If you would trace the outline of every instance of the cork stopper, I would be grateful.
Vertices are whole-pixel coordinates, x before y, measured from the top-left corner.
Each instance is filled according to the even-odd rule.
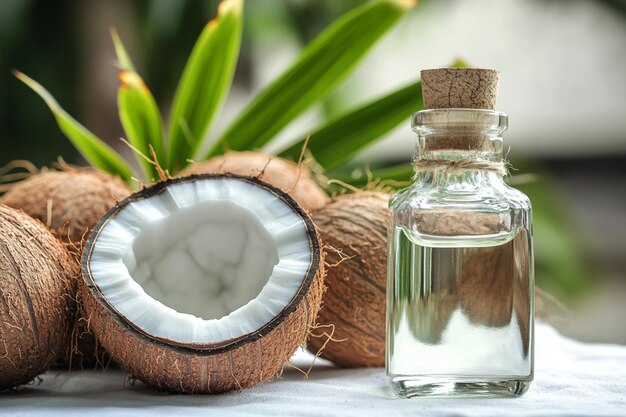
[[[452,108],[485,109],[495,110],[498,90],[499,72],[491,69],[471,68],[439,68],[437,69],[429,69],[421,71],[423,101],[425,109],[448,109]]]
[[[419,112],[414,116],[414,130],[419,131],[419,126],[426,126],[431,129],[439,129],[438,134],[431,133],[423,146],[424,151],[434,152],[439,151],[464,151],[494,153],[501,151],[501,140],[493,140],[486,132],[500,125],[499,113],[495,113],[499,76],[499,72],[491,69],[469,68],[440,68],[421,70],[423,99],[425,111]]]

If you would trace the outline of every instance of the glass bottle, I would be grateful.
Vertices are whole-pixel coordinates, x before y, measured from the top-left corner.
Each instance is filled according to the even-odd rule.
[[[431,396],[522,395],[533,379],[533,348],[534,282],[531,207],[528,197],[505,183],[502,176],[502,133],[507,129],[508,115],[497,111],[470,109],[433,109],[413,114],[412,126],[418,137],[416,172],[413,184],[390,199],[387,310],[386,372],[391,389],[398,397]]]

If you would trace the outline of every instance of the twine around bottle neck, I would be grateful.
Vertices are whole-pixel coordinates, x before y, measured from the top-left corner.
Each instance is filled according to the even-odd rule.
[[[507,162],[500,162],[481,160],[463,159],[459,160],[437,159],[418,159],[414,161],[414,167],[416,172],[431,170],[441,170],[445,175],[469,171],[480,171],[493,172],[500,176],[504,176],[508,175]]]

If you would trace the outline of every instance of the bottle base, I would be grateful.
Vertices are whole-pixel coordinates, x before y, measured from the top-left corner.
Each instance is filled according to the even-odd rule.
[[[389,378],[389,385],[393,393],[400,398],[426,397],[430,398],[469,397],[515,397],[523,395],[528,389],[532,378],[495,379],[457,378],[409,377],[403,376],[399,377]]]

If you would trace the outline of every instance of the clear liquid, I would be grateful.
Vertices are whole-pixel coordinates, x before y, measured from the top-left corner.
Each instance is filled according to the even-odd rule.
[[[387,313],[387,374],[391,389],[399,397],[467,395],[522,395],[532,379],[532,333],[533,321],[531,249],[528,230],[522,228],[510,233],[504,240],[501,236],[467,240],[429,241],[408,232],[401,227],[396,227],[391,237]]]

